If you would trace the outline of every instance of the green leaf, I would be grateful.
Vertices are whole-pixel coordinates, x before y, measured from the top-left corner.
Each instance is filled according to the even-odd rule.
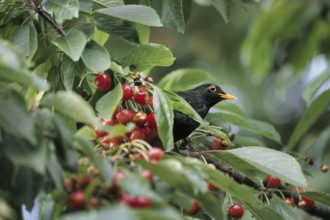
[[[94,3],[98,4],[103,7],[113,7],[117,6],[124,5],[124,1],[122,0],[110,0],[112,1],[106,0],[93,0]]]
[[[52,108],[57,112],[61,114],[78,122],[84,122],[88,124],[93,125],[97,123],[97,120],[92,108],[82,97],[73,92],[67,91],[68,92],[58,91],[60,92],[47,94],[41,101],[41,105]]]
[[[73,220],[71,219],[78,220],[103,220],[116,219],[135,220],[139,220],[140,218],[136,216],[132,210],[127,207],[123,205],[111,205],[111,206],[99,209],[99,210],[91,212],[92,211],[85,211],[75,212],[68,214],[65,215],[60,218],[60,220]]]
[[[190,180],[186,175],[183,170],[185,168],[180,161],[171,158],[165,158],[167,159],[163,159],[156,164],[152,164],[145,161],[140,160],[135,162],[142,165],[145,168],[150,170],[154,173],[162,180],[166,182],[177,190],[179,190],[189,195],[192,195],[194,191],[196,191],[194,188],[194,183],[190,181]]]
[[[136,46],[129,51],[128,54],[123,57],[122,62],[123,66],[129,66],[132,71],[141,71],[149,69],[156,66],[168,66],[172,65],[175,59],[173,56],[172,52],[167,48],[165,46],[153,43],[148,43],[150,44],[141,44],[137,46]]]
[[[31,144],[27,142],[20,138],[18,138],[12,135],[6,135],[4,132],[2,135],[3,140],[2,147],[4,147],[4,151],[7,156],[17,167],[21,166],[29,168],[35,172],[40,174],[44,174],[47,163],[48,154],[47,150],[47,146],[44,141],[45,140],[40,140],[37,146]]]
[[[203,125],[203,124],[207,124],[206,123],[201,117],[187,101],[180,96],[174,93],[171,93],[171,96],[175,97],[175,99],[172,99],[173,103],[173,109],[179,111],[192,118],[196,121]]]
[[[79,1],[77,0],[47,0],[44,5],[46,9],[54,14],[55,19],[58,23],[62,23],[65,20],[69,20],[73,18],[78,18],[79,12]]]
[[[25,56],[33,57],[37,49],[38,45],[37,32],[33,22],[29,22],[22,26],[16,28],[14,33],[12,37],[12,43],[18,47],[22,52]]]
[[[205,71],[197,69],[189,68],[185,68],[187,69],[179,69],[172,72],[171,72],[161,79],[157,85],[165,90],[174,91],[181,91],[185,90],[190,89],[194,86],[201,84],[208,81],[212,82],[214,81],[214,77],[209,73]]]
[[[278,213],[287,220],[301,220],[301,218],[295,210],[294,208],[284,202],[284,200],[279,198],[278,196],[274,196],[270,201],[270,207]]]
[[[97,101],[96,106],[96,110],[98,113],[98,115],[105,119],[111,119],[115,110],[120,103],[122,98],[122,89],[121,84],[117,84],[115,88],[112,90],[108,92]]]
[[[211,0],[211,2],[212,4],[221,15],[227,24],[229,22],[228,17],[228,6],[226,0]]]
[[[266,137],[279,143],[281,143],[281,138],[279,134],[271,124],[264,122],[251,119],[247,118],[246,116],[236,105],[228,103],[221,103],[216,106],[216,108],[220,111],[217,111],[213,113],[209,113],[207,117],[207,119],[212,120],[212,118],[216,118],[221,121],[230,123],[238,126],[245,129],[255,132],[260,135]]]
[[[249,163],[257,167],[262,171],[266,173],[270,174],[279,178],[283,181],[297,186],[305,187],[307,186],[307,182],[303,174],[300,166],[296,159],[289,155],[285,153],[271,149],[262,147],[244,147],[236,149],[230,150],[227,151],[243,159]]]
[[[0,78],[7,81],[11,82],[15,82],[20,84],[30,86],[38,90],[44,91],[48,89],[48,85],[46,81],[40,77],[32,74],[27,70],[27,64],[25,60],[24,55],[15,47],[10,44],[6,41],[0,40]]]
[[[330,195],[329,193],[321,192],[309,191],[311,192],[303,192],[299,194],[302,195],[314,200],[323,204],[327,206],[330,206]]]
[[[109,34],[100,30],[97,28],[95,28],[95,31],[93,35],[92,34],[92,39],[97,43],[100,45],[104,45],[107,41],[109,38]]]
[[[195,198],[202,209],[204,211],[215,219],[222,219],[222,211],[223,210],[219,209],[219,201],[213,196],[210,193],[206,192],[208,193],[200,194],[196,197]]]
[[[306,103],[310,104],[314,95],[320,88],[324,83],[330,79],[330,70],[328,69],[325,71],[310,82],[304,89],[302,95]]]
[[[113,169],[111,165],[111,162],[107,158],[100,156],[102,157],[96,157],[94,162],[96,166],[100,171],[100,173],[103,179],[103,183],[109,186],[111,183],[113,173]]]
[[[149,182],[144,178],[142,177],[140,173],[130,173],[126,175],[127,176],[118,182],[119,187],[130,194],[135,195],[143,195],[147,197],[152,200],[159,201],[161,201],[160,197],[153,191],[151,186]]]
[[[101,46],[94,41],[90,41],[86,46],[82,54],[82,59],[84,63],[89,69],[95,73],[101,72],[104,71],[110,67],[110,56],[107,50],[102,46]]]
[[[120,37],[130,42],[139,43],[139,39],[137,31],[135,27],[134,28],[134,23],[132,23],[119,19],[111,17],[107,17],[101,16],[103,17],[98,18],[96,24],[98,29],[102,31],[111,35],[115,35]]]
[[[158,27],[162,26],[162,24],[157,14],[154,9],[151,8],[143,5],[122,5],[124,6],[119,6],[108,8],[106,8],[100,9],[96,11],[97,13],[117,18],[137,23],[143,24],[149,26],[154,26]]]
[[[74,61],[78,61],[87,43],[87,38],[84,33],[78,30],[74,29],[66,36],[60,37],[51,42],[54,44],[59,48]]]
[[[310,128],[324,111],[328,106],[330,102],[330,89],[328,89],[320,95],[315,99],[312,102],[305,111],[303,115],[296,126],[288,142],[288,149],[291,150],[294,148],[301,138]]]
[[[171,151],[174,147],[173,129],[173,125],[174,121],[173,120],[174,116],[173,111],[173,103],[159,88],[155,87],[154,88],[153,99],[155,116],[157,127],[158,134],[161,141],[165,150],[167,151]]]
[[[179,212],[172,208],[168,207],[154,207],[151,209],[138,209],[134,210],[135,214],[141,218],[139,219],[148,219],[153,220],[151,219],[164,220],[185,220],[184,216],[182,216]]]
[[[35,130],[34,123],[26,107],[26,104],[23,98],[15,90],[2,88],[0,91],[0,104],[1,108],[0,115],[0,127],[5,131],[17,137],[20,137],[26,140],[33,145],[37,144],[37,140],[35,136]]]
[[[164,26],[173,28],[178,31],[178,32],[183,33],[185,29],[185,22],[183,10],[183,5],[182,0],[162,0],[164,1],[153,0],[152,2],[151,0],[151,5],[157,12],[160,15],[161,21],[164,25]]]
[[[63,83],[66,90],[74,90],[74,83],[76,79],[77,76],[81,76],[85,74],[86,72],[85,66],[83,64],[81,60],[78,62],[71,61],[73,60],[64,54],[60,68],[63,75]]]

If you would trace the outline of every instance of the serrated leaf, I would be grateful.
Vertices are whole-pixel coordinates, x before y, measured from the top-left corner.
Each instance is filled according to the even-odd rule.
[[[98,73],[104,71],[110,67],[110,56],[107,50],[102,46],[101,46],[94,41],[90,41],[86,46],[82,54],[82,59],[87,68],[88,68],[95,73]]]
[[[33,22],[29,22],[22,26],[16,28],[14,33],[12,37],[12,43],[18,47],[22,52],[25,56],[33,57],[37,49],[38,45],[37,32]]]
[[[154,26],[158,27],[162,26],[162,24],[157,14],[154,9],[151,8],[143,5],[122,5],[124,6],[119,6],[108,8],[106,8],[100,9],[96,11],[97,13],[129,21],[142,24],[149,26]]]
[[[125,66],[129,66],[132,71],[141,71],[149,69],[156,66],[168,66],[172,65],[175,59],[173,56],[172,52],[167,48],[165,46],[153,43],[148,43],[150,44],[141,44],[131,49],[126,56],[123,57],[122,61],[122,65]]]
[[[314,200],[323,204],[327,206],[330,206],[330,195],[329,193],[321,192],[309,191],[311,192],[303,192],[299,194],[302,195]]]
[[[122,0],[110,0],[112,1],[106,0],[93,0],[94,3],[98,4],[103,7],[113,7],[117,6],[124,5],[124,1]]]
[[[204,82],[213,81],[215,80],[213,76],[209,73],[205,71],[197,69],[190,68],[187,68],[183,69],[179,69],[172,72],[171,72],[161,79],[157,85],[161,88],[165,90],[174,91],[181,91],[185,90],[190,89],[194,86],[196,86]]]
[[[245,129],[255,132],[260,135],[266,137],[279,143],[281,143],[281,138],[279,134],[271,124],[264,122],[247,118],[246,116],[236,105],[232,104],[224,103],[225,104],[220,103],[217,107],[218,111],[217,111],[213,113],[209,113],[207,117],[208,119],[212,120],[212,118],[217,118],[217,120],[219,120],[233,124]]]
[[[271,149],[262,147],[244,147],[236,149],[230,150],[227,151],[243,159],[249,163],[257,167],[262,171],[270,174],[279,178],[283,181],[297,186],[306,187],[307,183],[305,176],[303,174],[300,166],[296,159],[289,155],[285,153]]]
[[[112,90],[108,92],[97,101],[96,106],[96,110],[101,117],[105,119],[109,119],[112,118],[114,112],[117,107],[120,103],[122,99],[122,89],[121,84],[117,84],[115,88]]]
[[[139,220],[140,218],[134,214],[132,210],[127,207],[123,205],[112,205],[109,207],[107,207],[99,209],[93,212],[89,211],[83,211],[75,212],[63,215],[60,219],[61,220],[73,220],[71,219],[78,220],[103,220],[116,219],[135,220]]]
[[[58,91],[60,92],[47,94],[41,101],[41,105],[53,108],[56,112],[74,120],[77,122],[84,122],[88,124],[93,125],[97,123],[97,120],[92,108],[82,97],[73,92],[67,91],[68,92]]]
[[[163,146],[166,151],[170,151],[174,148],[173,127],[174,114],[173,113],[173,103],[159,88],[155,87],[154,88],[153,99],[155,116],[157,127],[158,134]]]
[[[328,89],[320,95],[314,100],[312,102],[305,111],[295,128],[288,142],[288,149],[292,150],[294,148],[301,138],[310,128],[316,121],[328,106],[330,102],[330,89]]]
[[[74,29],[66,36],[60,37],[51,42],[59,48],[74,61],[78,61],[87,43],[87,38],[84,33],[78,30]]]
[[[324,83],[330,79],[330,70],[328,69],[325,71],[310,82],[304,89],[302,93],[302,95],[306,103],[310,104],[314,95],[320,88]]]
[[[55,19],[58,23],[62,23],[63,21],[72,19],[73,18],[78,18],[79,10],[79,1],[77,0],[47,0],[44,5],[46,9],[54,14]]]
[[[119,19],[111,17],[101,17],[97,19],[97,23],[96,24],[98,29],[109,34],[118,36],[128,41],[135,42],[133,43],[138,43],[139,39],[137,31],[132,23]]]
[[[160,15],[161,21],[164,25],[164,26],[173,28],[178,31],[178,32],[183,33],[185,29],[185,22],[183,10],[183,5],[182,0],[162,0],[164,1],[153,0],[152,2],[151,0],[151,5],[157,12]]]
[[[228,17],[228,6],[226,0],[211,0],[211,2],[212,4],[221,15],[226,23],[228,23],[229,22]]]

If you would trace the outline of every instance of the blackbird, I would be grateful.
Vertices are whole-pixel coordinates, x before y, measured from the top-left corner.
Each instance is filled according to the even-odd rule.
[[[234,96],[226,93],[217,85],[213,84],[203,84],[190,90],[176,92],[176,94],[180,96],[186,100],[202,118],[206,118],[205,117],[212,106],[223,100],[234,100],[238,99]],[[173,130],[174,142],[185,138],[191,134],[200,124],[190,117],[180,112],[175,110],[174,113],[174,119]]]

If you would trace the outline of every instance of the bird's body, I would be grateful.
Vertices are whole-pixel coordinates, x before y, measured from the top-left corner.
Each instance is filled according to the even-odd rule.
[[[212,84],[203,84],[191,90],[177,92],[178,95],[185,99],[199,115],[203,118],[205,118],[210,108],[219,102],[223,100],[235,100],[236,98],[230,94],[226,94],[219,86]],[[174,113],[174,117],[173,134],[175,142],[179,140],[183,139],[190,135],[200,124],[190,117],[180,112],[175,110]]]

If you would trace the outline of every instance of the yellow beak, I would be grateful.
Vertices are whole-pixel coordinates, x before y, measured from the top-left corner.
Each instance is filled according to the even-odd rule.
[[[234,95],[228,94],[220,94],[220,97],[226,100],[237,100],[237,99]]]

